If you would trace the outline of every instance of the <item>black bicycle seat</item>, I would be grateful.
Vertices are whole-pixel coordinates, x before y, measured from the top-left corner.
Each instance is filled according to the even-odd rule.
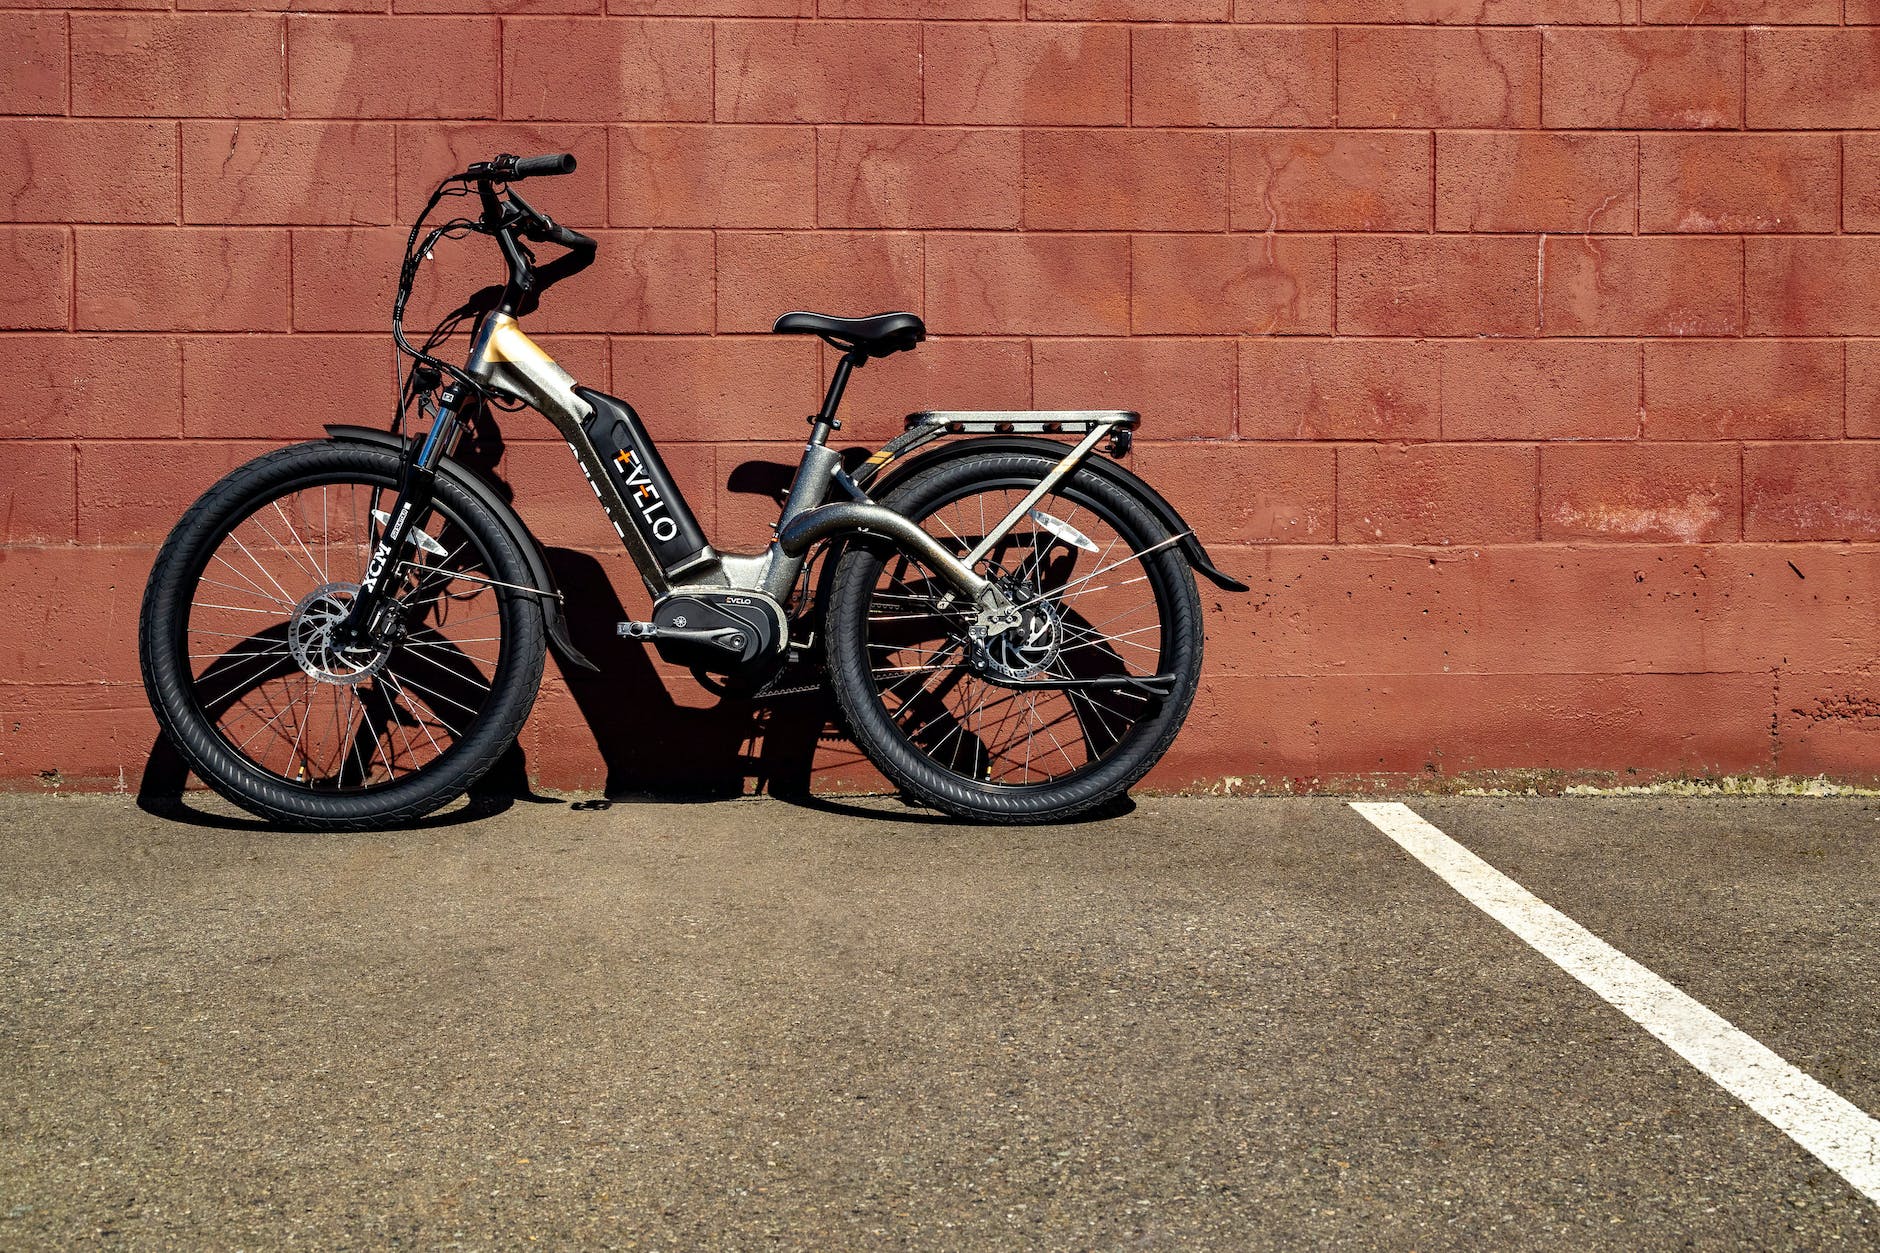
[[[907,312],[891,312],[856,318],[846,318],[810,312],[789,312],[778,318],[773,328],[776,333],[814,333],[839,348],[861,351],[867,357],[882,357],[913,348],[925,338],[924,324],[918,316]]]

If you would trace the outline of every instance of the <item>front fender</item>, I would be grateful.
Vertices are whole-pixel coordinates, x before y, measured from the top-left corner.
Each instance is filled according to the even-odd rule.
[[[1217,569],[1197,536],[1173,506],[1152,487],[1126,467],[1102,456],[1087,456],[1081,467],[1101,476],[1131,495],[1171,534],[1182,536],[1179,547],[1192,568],[1225,590],[1239,592],[1249,591],[1249,586]],[[916,472],[964,456],[985,452],[1028,452],[1060,460],[1068,450],[1066,444],[1045,438],[1019,435],[996,435],[944,442],[930,451],[924,451],[890,470],[870,493],[880,500]]]
[[[548,593],[539,598],[543,606],[546,632],[558,655],[568,663],[593,672],[599,669],[574,646],[568,635],[560,597],[542,547],[514,509],[482,477],[446,457],[440,463],[437,472],[463,488],[491,510],[515,542],[529,566],[532,586]],[[404,438],[379,429],[345,425],[326,425],[327,437],[337,441],[372,444],[402,453],[408,444]]]

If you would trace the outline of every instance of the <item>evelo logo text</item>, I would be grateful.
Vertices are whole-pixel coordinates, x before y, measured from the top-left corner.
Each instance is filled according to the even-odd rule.
[[[646,528],[656,540],[664,542],[676,538],[677,528],[657,487],[642,469],[635,451],[629,448],[621,451],[614,459],[621,467],[621,473],[627,487],[632,490],[629,498],[637,509]]]

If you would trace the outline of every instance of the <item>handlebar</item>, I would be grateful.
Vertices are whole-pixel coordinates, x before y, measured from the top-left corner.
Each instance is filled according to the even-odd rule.
[[[575,171],[577,164],[574,154],[565,152],[528,157],[519,157],[508,154],[500,155],[489,162],[478,162],[469,167],[461,177],[468,180],[484,180],[492,182],[518,181],[530,177],[566,175]]]
[[[528,204],[510,184],[525,178],[568,174],[576,170],[576,157],[569,152],[526,157],[503,154],[445,178],[434,191],[410,229],[392,312],[393,336],[399,349],[437,374],[448,374],[455,385],[480,394],[484,386],[462,369],[428,351],[437,341],[435,332],[422,348],[411,345],[403,333],[403,316],[420,264],[440,238],[469,230],[494,237],[508,271],[502,288],[484,290],[495,295],[489,306],[500,312],[519,314],[533,311],[543,290],[591,265],[597,253],[597,240],[558,223]],[[483,210],[478,221],[455,218],[424,233],[427,219],[445,196],[474,190]],[[553,244],[568,252],[539,267],[522,240]],[[469,183],[473,188],[452,192],[452,184]],[[473,307],[467,303],[447,323]]]

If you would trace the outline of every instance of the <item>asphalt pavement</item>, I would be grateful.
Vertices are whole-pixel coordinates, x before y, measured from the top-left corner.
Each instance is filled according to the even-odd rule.
[[[127,796],[0,797],[0,1247],[902,1248],[1880,1248],[1880,1206],[1475,906],[1337,799],[1142,799],[1124,817],[1050,829],[962,828],[883,799],[806,807],[769,800],[601,806],[542,800],[401,832],[333,837],[274,833],[195,795],[182,815],[148,815]],[[1414,810],[1562,913],[1691,995],[1865,1112],[1880,1112],[1880,802],[1842,799],[1411,798]]]

